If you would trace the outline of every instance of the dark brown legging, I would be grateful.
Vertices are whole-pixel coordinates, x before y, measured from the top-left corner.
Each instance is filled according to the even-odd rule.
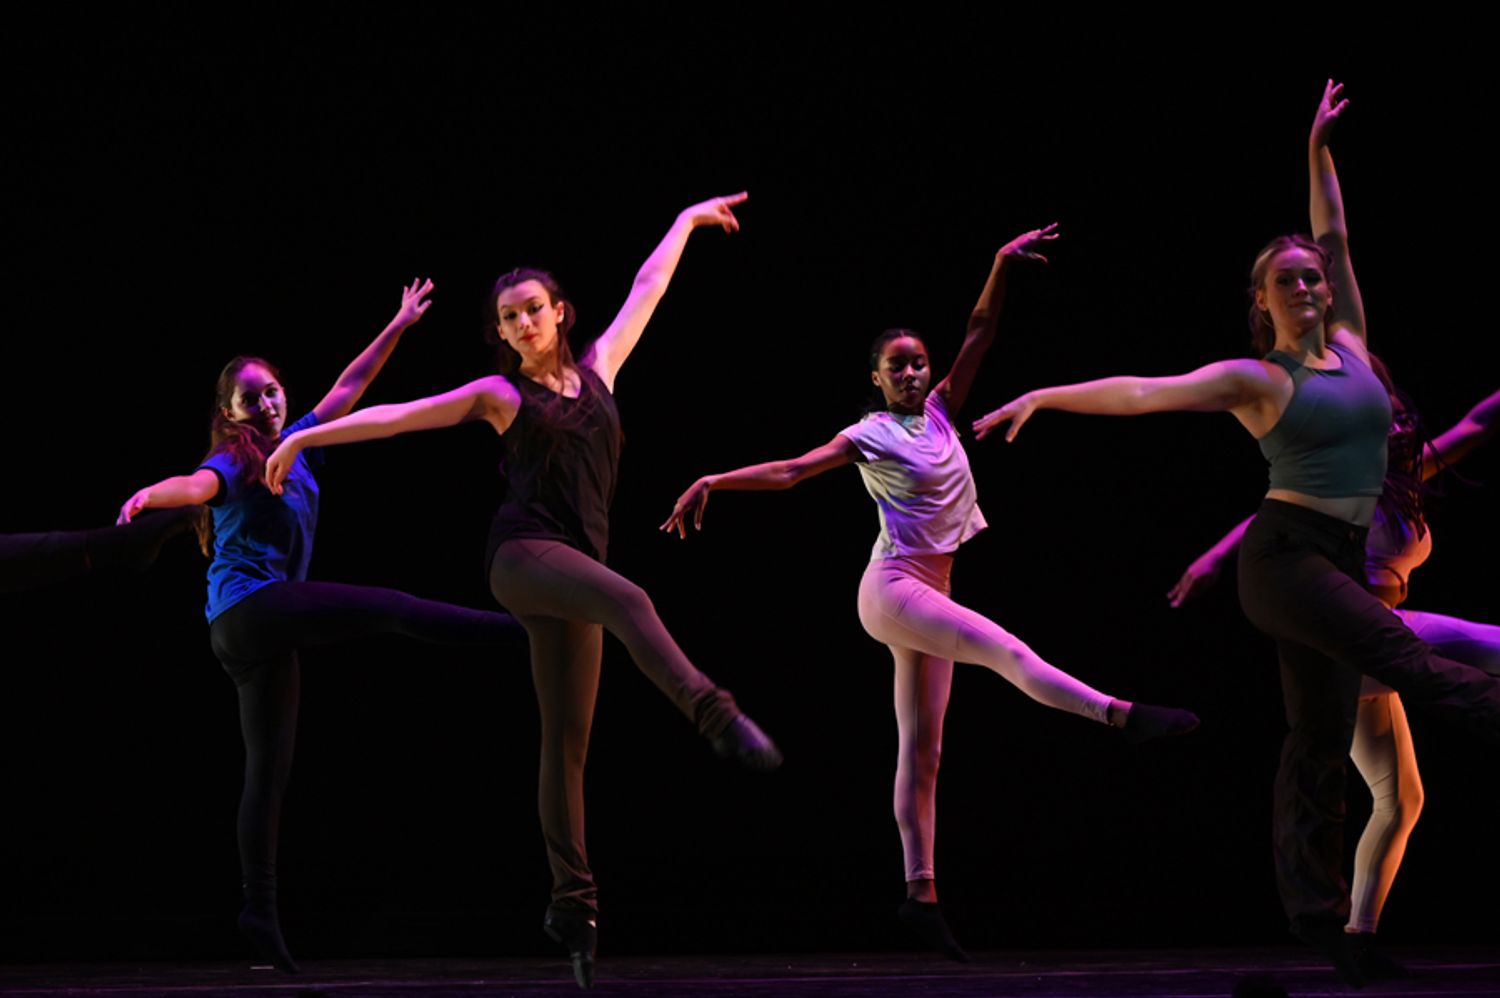
[[[491,566],[490,583],[493,596],[524,625],[530,638],[532,667],[541,717],[541,753],[538,810],[553,876],[552,911],[583,908],[597,911],[597,889],[588,862],[585,843],[583,776],[602,660],[602,632],[607,630],[623,643],[639,669],[710,739],[722,733],[738,712],[732,697],[692,665],[662,624],[648,595],[641,588],[575,548],[554,540],[514,539],[501,544]]]

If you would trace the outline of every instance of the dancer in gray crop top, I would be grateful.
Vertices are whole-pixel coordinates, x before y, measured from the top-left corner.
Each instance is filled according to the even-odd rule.
[[[1111,416],[1170,411],[1231,412],[1266,449],[1272,464],[1270,488],[1241,548],[1239,596],[1248,619],[1277,641],[1288,726],[1275,788],[1274,835],[1278,888],[1294,934],[1322,952],[1351,986],[1397,970],[1362,940],[1344,933],[1351,903],[1342,872],[1342,824],[1346,762],[1353,735],[1362,672],[1487,741],[1500,745],[1500,679],[1438,655],[1363,587],[1365,534],[1375,514],[1384,468],[1388,405],[1369,369],[1365,314],[1350,258],[1342,198],[1328,142],[1333,126],[1349,105],[1330,79],[1314,117],[1308,144],[1312,236],[1285,236],[1273,241],[1259,255],[1251,272],[1251,330],[1258,359],[1224,360],[1176,377],[1119,377],[1028,392],[975,422],[980,437],[1008,424],[1004,437],[1011,442],[1029,418],[1045,408]]]

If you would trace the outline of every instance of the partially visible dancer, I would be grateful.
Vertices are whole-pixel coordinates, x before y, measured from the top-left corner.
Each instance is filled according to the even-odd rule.
[[[869,352],[870,379],[881,391],[884,407],[799,458],[756,465],[700,478],[678,500],[662,529],[685,537],[688,520],[699,530],[711,491],[786,489],[806,479],[847,464],[856,464],[880,514],[881,531],[859,589],[858,610],[866,632],[889,648],[894,662],[894,702],[899,736],[893,808],[903,844],[908,897],[897,912],[925,944],[958,960],[968,960],[939,911],[934,865],[935,797],[943,728],[955,660],[988,667],[1039,703],[1120,728],[1132,741],[1185,732],[1198,725],[1197,718],[1185,711],[1130,703],[1102,694],[1054,667],[997,624],[949,598],[951,569],[958,547],[985,527],[968,461],[952,424],[994,339],[1007,277],[1018,259],[1045,260],[1038,249],[1057,237],[1054,224],[1019,236],[998,250],[952,370],[930,391],[929,355],[921,337],[907,329],[890,329],[876,338]]]
[[[584,770],[599,680],[605,629],[623,643],[638,667],[723,755],[759,771],[776,767],[782,759],[775,745],[738,707],[729,692],[717,686],[688,660],[661,622],[647,593],[603,564],[622,436],[613,394],[616,376],[636,345],[672,277],[691,234],[703,225],[738,231],[733,208],[746,200],[744,193],[700,203],[683,210],[641,268],[621,311],[575,362],[567,337],[577,314],[554,277],[544,271],[522,268],[503,274],[494,286],[485,330],[497,344],[500,371],[442,395],[396,405],[375,406],[286,439],[266,463],[272,492],[291,491],[303,450],[483,420],[503,437],[508,492],[493,522],[489,544],[490,586],[495,599],[519,618],[530,638],[532,668],[542,720],[539,808],[554,883],[543,929],[568,949],[577,984],[588,989],[595,979],[598,893],[584,843]]]
[[[1395,416],[1389,436],[1387,474],[1367,540],[1365,564],[1366,586],[1418,636],[1443,656],[1500,676],[1500,626],[1404,607],[1411,575],[1432,554],[1433,538],[1424,514],[1422,483],[1493,436],[1500,427],[1500,394],[1499,390],[1474,406],[1462,420],[1431,442],[1424,445],[1416,412],[1398,391],[1391,394]],[[1399,694],[1368,676],[1362,684],[1351,755],[1370,791],[1374,807],[1357,845],[1347,933],[1372,937],[1424,800],[1412,737]],[[1236,551],[1251,520],[1247,518],[1194,561],[1168,595],[1175,608],[1201,594],[1218,579],[1224,562]],[[1358,940],[1365,949],[1371,949],[1372,938]]]
[[[1354,730],[1362,673],[1372,676],[1491,744],[1500,742],[1500,680],[1436,653],[1364,587],[1365,537],[1383,491],[1391,407],[1387,390],[1370,366],[1364,310],[1350,260],[1342,199],[1327,138],[1346,106],[1340,86],[1328,81],[1308,139],[1312,236],[1282,236],[1263,249],[1252,268],[1250,322],[1258,358],[1221,361],[1176,377],[1119,377],[1030,391],[974,423],[981,438],[1007,423],[1010,441],[1031,416],[1044,408],[1107,416],[1172,411],[1231,412],[1257,441],[1270,464],[1270,488],[1241,545],[1238,596],[1249,620],[1277,642],[1288,726],[1275,787],[1274,841],[1278,886],[1294,934],[1322,952],[1348,984],[1358,985],[1381,968],[1344,930],[1351,906],[1341,867],[1346,765]]]
[[[488,646],[519,637],[519,629],[510,616],[424,600],[389,589],[306,581],[318,514],[319,493],[312,469],[322,461],[316,450],[299,456],[286,488],[273,495],[262,484],[266,456],[278,442],[351,411],[385,363],[404,331],[426,312],[431,283],[414,282],[403,291],[401,308],[386,329],[348,366],[324,398],[304,416],[286,427],[287,399],[277,369],[260,358],[236,357],[221,371],[216,388],[209,453],[193,473],[163,480],[136,492],[120,510],[121,531],[147,509],[207,505],[198,522],[204,553],[209,556],[207,614],[213,651],[236,686],[247,764],[237,823],[245,901],[238,925],[260,954],[288,974],[298,971],[279,928],[276,863],[281,806],[292,763],[300,696],[299,649],[382,633],[402,634],[428,642]]]
[[[7,594],[43,588],[85,578],[116,580],[130,577],[145,571],[154,563],[162,546],[175,535],[192,530],[197,520],[197,509],[182,508],[148,516],[124,527],[114,526],[82,530],[0,534],[0,593]]]

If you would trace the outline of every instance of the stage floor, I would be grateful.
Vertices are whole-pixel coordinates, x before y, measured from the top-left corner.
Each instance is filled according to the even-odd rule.
[[[926,998],[1140,996],[1183,998],[1230,995],[1249,978],[1277,983],[1293,996],[1350,994],[1330,970],[1304,949],[1285,949],[1015,953],[979,954],[966,966],[910,954],[772,955],[602,957],[595,991],[608,994],[770,998],[774,996],[834,996],[841,998],[911,994]],[[340,998],[380,998],[562,995],[578,991],[563,960],[430,959],[426,960],[306,961],[299,977],[234,964],[115,964],[0,967],[0,996],[236,996],[240,998],[307,998],[324,995]],[[1394,996],[1500,996],[1500,948],[1393,949],[1392,953],[1413,971],[1407,980],[1370,985],[1363,993]]]

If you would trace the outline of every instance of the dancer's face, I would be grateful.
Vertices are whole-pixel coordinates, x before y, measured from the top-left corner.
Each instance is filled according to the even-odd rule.
[[[887,342],[881,352],[878,370],[871,372],[872,381],[882,390],[889,411],[905,414],[920,414],[928,391],[931,375],[927,353],[923,342],[913,336],[901,336]]]
[[[537,280],[528,280],[502,291],[497,298],[497,329],[502,339],[526,360],[549,357],[557,350],[561,317],[568,304],[561,301],[554,303],[547,289]]]
[[[1273,258],[1262,286],[1256,290],[1256,306],[1269,314],[1275,329],[1298,333],[1312,329],[1322,322],[1332,297],[1330,286],[1317,254],[1300,247],[1292,247],[1281,251]]]
[[[234,391],[226,411],[234,422],[250,424],[271,439],[278,438],[284,426],[286,415],[286,400],[283,387],[270,371],[260,364],[251,363],[242,368],[236,377]]]

